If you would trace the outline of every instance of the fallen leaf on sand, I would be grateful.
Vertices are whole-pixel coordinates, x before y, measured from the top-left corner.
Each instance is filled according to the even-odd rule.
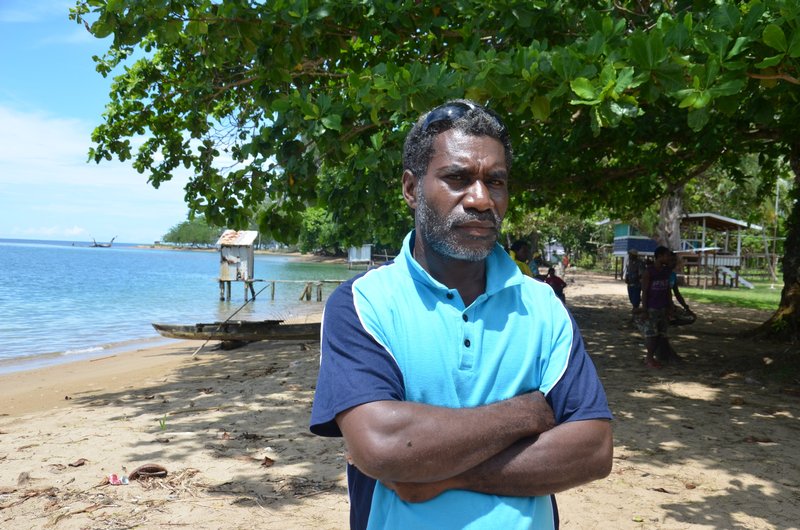
[[[686,489],[694,489],[698,486],[696,484],[692,483],[685,483],[685,485],[684,485]]]
[[[78,467],[82,466],[88,462],[88,460],[84,458],[80,458],[74,462],[67,464],[71,467]]]
[[[659,492],[661,493],[672,494],[672,492],[670,492],[663,488],[649,488],[653,491]]]
[[[167,469],[157,464],[146,464],[138,467],[129,474],[129,480],[137,480],[151,477],[162,478],[167,476]]]
[[[261,462],[261,466],[264,467],[271,467],[275,462],[274,460],[270,458],[265,456]]]
[[[771,443],[774,441],[767,437],[748,436],[742,440],[747,443]]]

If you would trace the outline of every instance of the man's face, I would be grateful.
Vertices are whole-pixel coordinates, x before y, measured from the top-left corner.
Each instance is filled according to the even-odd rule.
[[[497,139],[484,136],[471,136],[452,129],[437,136],[434,142],[434,155],[422,180],[417,182],[416,204],[408,203],[415,209],[416,227],[427,247],[439,254],[450,258],[469,261],[481,261],[491,253],[497,240],[502,220],[508,205],[508,174],[503,146]]]

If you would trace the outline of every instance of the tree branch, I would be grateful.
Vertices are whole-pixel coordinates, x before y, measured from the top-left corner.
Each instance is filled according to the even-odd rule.
[[[748,72],[747,75],[748,77],[756,79],[769,80],[783,80],[791,83],[796,85],[800,85],[800,80],[788,74],[783,73],[771,75]]]

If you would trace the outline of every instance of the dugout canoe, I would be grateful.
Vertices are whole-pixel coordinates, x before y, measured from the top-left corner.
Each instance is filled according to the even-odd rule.
[[[232,321],[205,323],[199,323],[191,325],[184,325],[157,323],[152,324],[156,331],[164,337],[189,340],[210,340],[251,342],[265,340],[319,340],[321,323],[287,323],[282,320],[249,321],[239,320]]]

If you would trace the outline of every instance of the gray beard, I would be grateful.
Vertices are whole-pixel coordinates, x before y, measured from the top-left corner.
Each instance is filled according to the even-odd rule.
[[[468,213],[464,211],[454,211],[444,217],[440,216],[429,207],[420,185],[418,191],[418,204],[415,211],[416,227],[427,246],[439,254],[453,259],[476,262],[486,259],[494,249],[497,238],[489,242],[484,242],[484,248],[466,248],[460,245],[453,230],[453,226],[476,220],[490,220],[494,223],[498,234],[502,220],[492,212],[484,212]]]

